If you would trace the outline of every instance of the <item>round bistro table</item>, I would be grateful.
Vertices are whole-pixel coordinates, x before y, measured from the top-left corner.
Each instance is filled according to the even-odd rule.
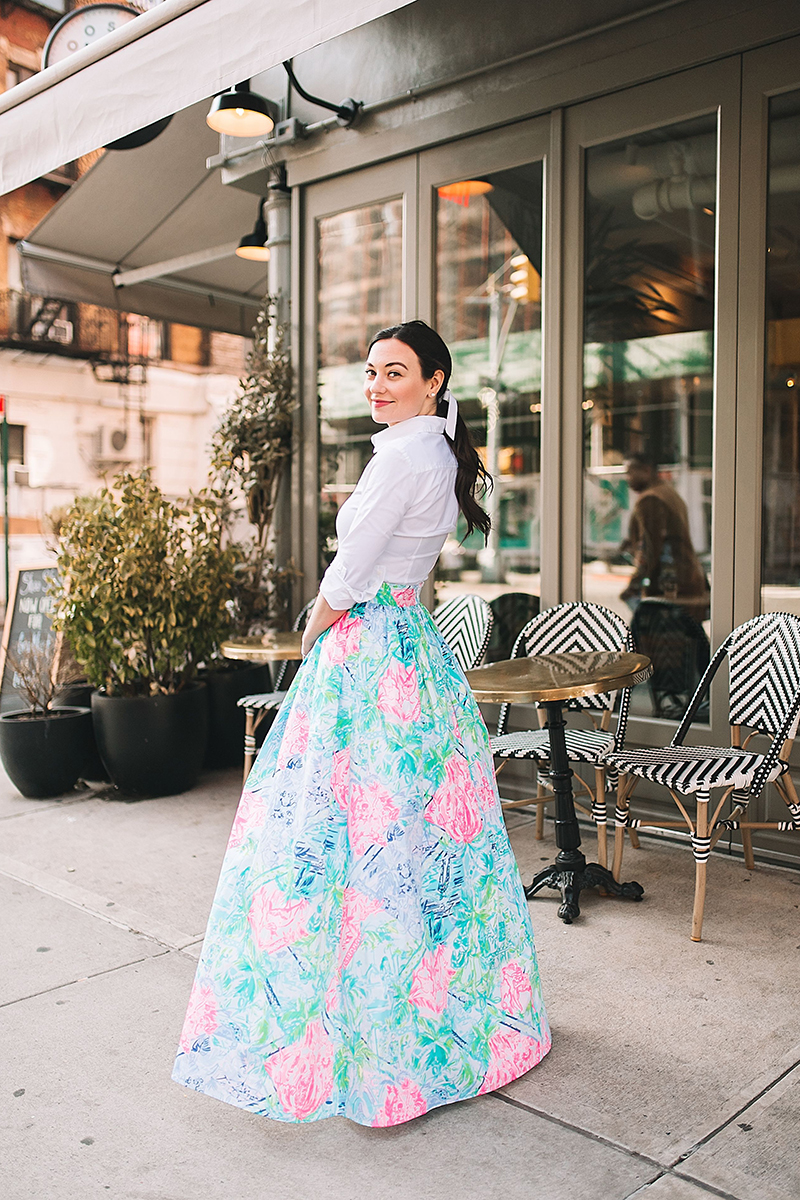
[[[268,633],[262,636],[244,637],[230,639],[222,643],[220,648],[223,658],[263,663],[275,661],[293,661],[302,659],[302,652],[301,648],[302,632],[283,632],[281,633]]]
[[[608,870],[595,863],[588,863],[580,849],[581,839],[575,810],[570,768],[565,742],[563,704],[570,699],[616,691],[647,680],[652,672],[651,659],[637,652],[592,652],[557,653],[502,661],[467,671],[466,676],[477,701],[483,703],[534,703],[545,707],[550,749],[549,776],[556,804],[555,837],[559,852],[553,864],[538,872],[524,893],[530,899],[545,887],[561,891],[562,901],[557,914],[569,925],[580,913],[579,899],[582,889],[599,886],[608,893],[639,901],[645,890],[636,882],[618,883]]]

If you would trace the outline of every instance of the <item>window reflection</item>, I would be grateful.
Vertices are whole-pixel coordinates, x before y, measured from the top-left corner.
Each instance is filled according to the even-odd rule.
[[[318,224],[318,316],[319,328],[320,450],[319,567],[321,575],[336,552],[335,518],[339,508],[355,486],[373,450],[370,438],[377,430],[363,392],[365,355],[371,335],[402,320],[403,200],[397,199],[322,218]]]
[[[772,99],[770,106],[769,174],[766,285],[766,362],[763,461],[762,584],[762,611],[789,611],[800,615],[800,382],[800,96],[797,92]]]
[[[631,622],[638,646],[654,660],[654,678],[633,697],[640,714],[676,718],[682,714],[708,657],[709,577],[711,552],[711,496],[716,173],[716,117],[708,116],[588,150],[586,164],[586,245],[584,335],[584,598],[613,608]]]
[[[463,417],[496,487],[483,501],[493,517],[493,531],[487,548],[477,531],[463,542],[464,519],[445,544],[436,572],[438,603],[458,593],[477,592],[493,603],[497,630],[519,626],[538,609],[539,569],[541,386],[542,164],[537,163],[440,186],[437,197],[437,326],[454,355],[453,388]],[[504,657],[505,640],[489,657]]]

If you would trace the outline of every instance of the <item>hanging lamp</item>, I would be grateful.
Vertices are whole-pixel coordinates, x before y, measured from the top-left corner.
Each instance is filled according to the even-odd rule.
[[[210,128],[221,134],[240,137],[253,137],[266,136],[272,132],[277,116],[276,106],[266,98],[250,90],[250,80],[245,80],[232,89],[217,96],[213,100],[206,121]]]
[[[234,253],[241,258],[256,261],[267,262],[270,257],[270,249],[267,243],[268,238],[265,220],[263,214],[263,200],[259,198],[258,207],[258,215],[252,232],[242,237]]]

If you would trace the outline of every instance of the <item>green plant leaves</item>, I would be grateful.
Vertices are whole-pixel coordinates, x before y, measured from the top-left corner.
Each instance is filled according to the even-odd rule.
[[[199,663],[211,658],[230,629],[230,617],[226,607],[234,577],[235,549],[221,547],[221,496],[208,488],[181,505],[166,499],[146,471],[139,475],[124,473],[96,496],[77,497],[61,523],[58,563],[63,589],[57,600],[54,628],[64,630],[90,684],[104,687],[111,696],[178,692],[195,677]]]

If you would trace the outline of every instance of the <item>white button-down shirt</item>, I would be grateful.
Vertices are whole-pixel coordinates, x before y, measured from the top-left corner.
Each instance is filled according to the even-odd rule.
[[[319,590],[331,607],[341,611],[358,602],[373,599],[382,583],[421,584],[433,568],[448,534],[455,528],[459,511],[454,489],[457,470],[457,458],[444,434],[445,418],[422,415],[403,420],[372,435],[374,451],[355,488],[339,510],[336,520],[338,551],[323,576]]]

